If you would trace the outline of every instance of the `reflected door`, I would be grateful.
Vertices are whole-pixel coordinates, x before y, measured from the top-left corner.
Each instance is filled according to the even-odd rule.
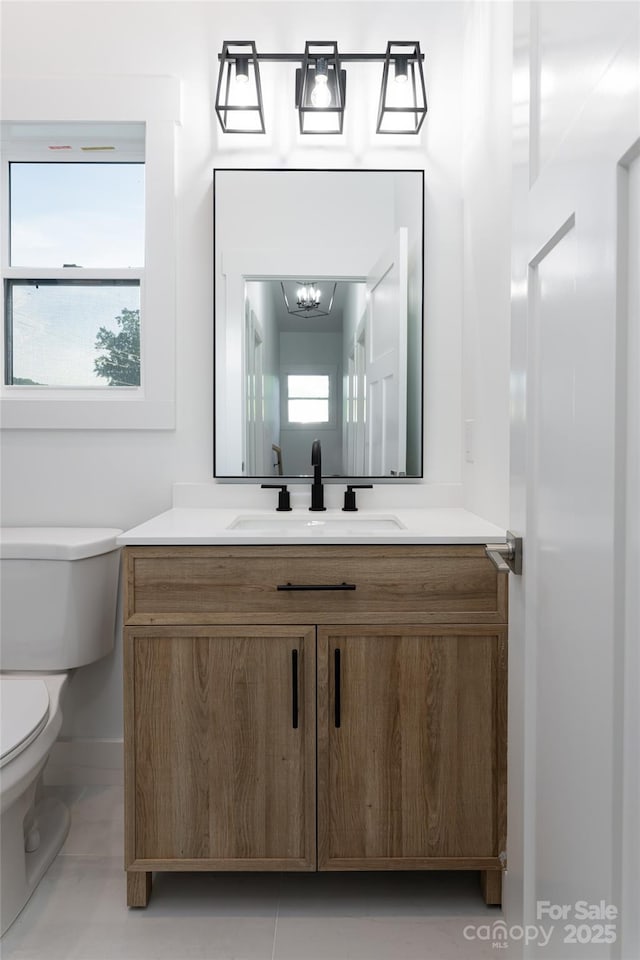
[[[407,228],[399,228],[390,245],[381,255],[367,276],[366,359],[368,463],[366,473],[375,476],[406,476],[407,394],[407,311],[408,249]]]
[[[348,375],[347,418],[345,423],[347,452],[346,471],[349,476],[366,475],[366,449],[367,445],[366,422],[366,340],[366,318],[363,319],[358,328],[348,360]]]
[[[264,410],[262,361],[263,353],[263,336],[255,314],[247,299],[246,308],[246,342],[247,346],[246,367],[246,449],[245,454],[246,474],[251,477],[267,472],[267,466],[264,462]]]

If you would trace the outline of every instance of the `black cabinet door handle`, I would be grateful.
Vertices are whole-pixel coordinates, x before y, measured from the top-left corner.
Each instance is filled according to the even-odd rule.
[[[299,694],[298,685],[298,650],[294,648],[291,652],[292,678],[292,725],[293,729],[298,729]]]
[[[281,591],[356,591],[356,585],[344,582],[340,584],[293,584],[289,582],[285,584],[278,584],[276,590]]]
[[[341,724],[341,651],[337,647],[334,652],[334,723],[336,728],[340,728]]]

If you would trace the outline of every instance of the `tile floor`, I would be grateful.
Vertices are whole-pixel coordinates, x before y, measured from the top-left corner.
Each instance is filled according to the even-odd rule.
[[[122,864],[123,807],[121,787],[92,787],[48,788],[67,799],[73,819],[67,841],[28,904],[0,943],[1,960],[212,960],[473,960],[497,956],[490,942],[465,939],[464,926],[492,923],[501,918],[501,910],[483,905],[476,873],[379,874],[160,874],[155,877],[150,904],[146,910],[129,910],[125,905],[125,879]]]

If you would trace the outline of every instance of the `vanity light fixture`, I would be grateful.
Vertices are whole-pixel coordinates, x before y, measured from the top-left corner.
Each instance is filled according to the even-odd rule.
[[[295,100],[301,134],[342,134],[346,96],[346,71],[341,64],[352,62],[379,62],[384,64],[380,93],[376,131],[380,134],[418,134],[427,112],[427,104],[423,68],[424,56],[417,41],[388,42],[385,54],[339,54],[337,41],[306,41],[303,54],[260,54],[253,41],[225,41],[219,55],[220,69],[216,93],[215,108],[223,133],[265,133],[265,127],[259,68],[260,62],[287,62],[300,64],[295,73]]]
[[[376,133],[405,133],[414,134],[419,131],[427,111],[426,93],[418,43],[408,42],[388,42],[385,56],[378,114]],[[389,78],[393,64],[393,80]]]
[[[341,69],[337,43],[333,42],[306,42],[302,66],[296,70],[296,97],[295,101],[299,116],[300,132],[304,134],[342,133],[343,128],[346,88],[346,71]]]
[[[322,293],[317,281],[297,281],[296,300],[297,308],[291,306],[285,287],[281,280],[281,288],[287,312],[292,315],[311,318],[329,316],[333,305],[337,283],[334,281],[328,305],[325,309],[321,307]]]
[[[223,131],[227,133],[265,133],[263,106],[257,51],[254,41],[225,42],[220,56],[221,64],[216,94],[215,107],[219,122]]]

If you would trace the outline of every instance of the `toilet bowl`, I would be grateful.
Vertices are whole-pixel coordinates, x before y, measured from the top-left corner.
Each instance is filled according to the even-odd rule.
[[[37,796],[42,772],[62,724],[61,698],[67,683],[67,674],[28,675],[0,675],[0,710],[2,721],[0,737],[0,794],[1,854],[0,897],[3,933],[20,911],[64,843],[69,827],[69,811],[57,798]]]
[[[106,655],[114,648],[119,552],[114,540],[121,530],[97,528],[1,528],[0,551],[2,602],[1,614],[0,667],[0,931],[2,935],[19,914],[63,844],[69,828],[69,812],[60,799],[48,795],[43,786],[43,771],[62,725],[62,700],[71,672]]]

